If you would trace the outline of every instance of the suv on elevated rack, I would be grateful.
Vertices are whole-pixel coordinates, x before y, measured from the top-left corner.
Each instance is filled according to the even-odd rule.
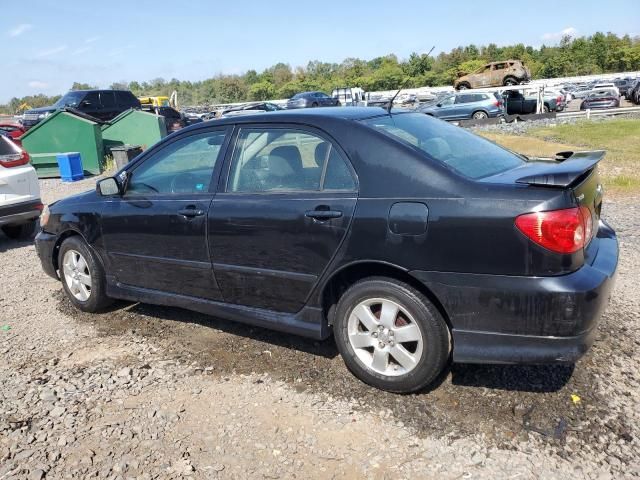
[[[458,90],[499,86],[515,85],[527,82],[531,79],[530,71],[521,60],[508,60],[504,61],[494,62],[489,63],[472,73],[460,77],[454,81],[454,88]]]
[[[130,91],[122,90],[77,90],[70,91],[58,100],[54,105],[50,106],[27,110],[24,114],[22,121],[23,126],[27,128],[32,127],[58,110],[68,108],[76,110],[101,120],[106,121],[111,120],[121,113],[132,108],[137,109],[141,109],[141,103]]]

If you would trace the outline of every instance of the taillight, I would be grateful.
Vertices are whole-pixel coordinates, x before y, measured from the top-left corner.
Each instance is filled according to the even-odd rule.
[[[4,167],[9,168],[24,165],[29,163],[30,158],[27,152],[23,150],[14,154],[0,155],[0,165]]]
[[[503,103],[503,102],[499,100],[497,101],[493,104],[497,107],[502,107]]]
[[[593,223],[590,211],[587,207],[576,207],[567,209],[530,213],[518,216],[515,221],[516,227],[525,235],[537,244],[557,253],[568,254],[573,253],[583,248],[588,244],[593,232]]]

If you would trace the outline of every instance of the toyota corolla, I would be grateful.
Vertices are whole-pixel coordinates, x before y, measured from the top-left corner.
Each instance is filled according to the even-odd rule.
[[[327,108],[257,114],[203,123],[176,132],[140,155],[114,176],[99,181],[95,190],[54,202],[43,213],[36,245],[45,272],[60,280],[69,300],[82,311],[95,312],[117,299],[176,306],[318,340],[333,336],[346,365],[356,376],[375,387],[396,392],[416,391],[434,381],[450,362],[527,363],[575,362],[593,342],[599,318],[608,302],[619,255],[616,234],[601,218],[603,192],[597,169],[604,152],[563,152],[551,159],[527,159],[464,130],[418,113],[389,113],[379,108]]]

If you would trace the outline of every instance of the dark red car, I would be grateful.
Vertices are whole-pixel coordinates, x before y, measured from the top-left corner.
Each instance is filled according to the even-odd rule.
[[[22,147],[22,142],[21,144],[20,137],[27,131],[20,125],[15,123],[7,122],[0,122],[0,131],[11,139],[15,143],[20,147]]]

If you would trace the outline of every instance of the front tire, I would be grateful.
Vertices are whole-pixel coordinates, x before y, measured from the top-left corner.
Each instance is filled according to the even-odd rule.
[[[73,305],[81,311],[94,313],[103,309],[113,302],[106,294],[106,281],[103,267],[99,259],[91,250],[82,238],[78,236],[72,236],[63,241],[59,251],[58,263],[60,276],[65,293]]]
[[[431,383],[440,375],[448,362],[450,350],[450,340],[448,327],[436,307],[420,292],[409,285],[389,278],[373,277],[359,281],[348,289],[339,300],[336,311],[334,334],[338,349],[347,367],[357,378],[374,387],[396,393],[407,393],[419,390]]]
[[[6,225],[2,227],[2,230],[5,235],[11,239],[18,240],[26,240],[32,238],[35,231],[37,221],[35,220],[30,222],[22,224],[16,225]]]

